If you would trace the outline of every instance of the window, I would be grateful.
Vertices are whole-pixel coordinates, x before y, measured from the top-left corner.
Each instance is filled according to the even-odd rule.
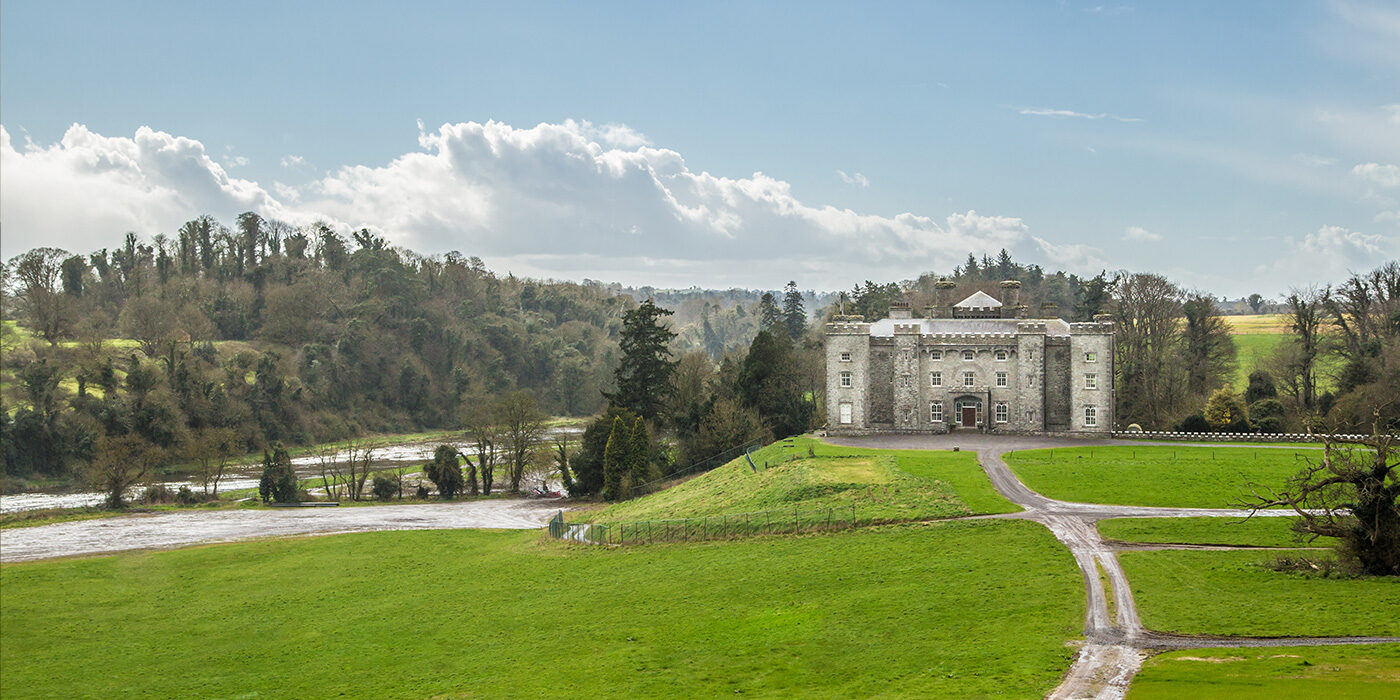
[[[852,353],[848,352],[841,352],[840,355],[840,362],[852,362]]]
[[[843,402],[839,404],[839,422],[843,424],[849,424],[853,422],[852,415],[852,404],[849,402]]]
[[[1096,373],[1086,373],[1084,376],[1084,388],[1088,390],[1092,390],[1097,388]]]
[[[1004,371],[998,371],[995,376],[996,386],[999,387],[1008,387],[1008,373]]]
[[[943,386],[942,372],[938,371],[930,372],[930,386],[935,387],[939,387]]]
[[[851,372],[840,372],[840,387],[852,387],[852,376]]]
[[[930,350],[929,357],[932,360],[943,360],[943,354],[942,350],[938,349]]]
[[[1027,359],[1030,360],[1034,360],[1035,351],[1033,350],[1027,350]]]
[[[1006,423],[1009,419],[1009,409],[1006,402],[999,402],[995,404],[994,414],[996,422],[1001,423]]]
[[[1027,417],[1027,421],[1033,423],[1035,419],[1035,409],[1028,409],[1026,413]]]
[[[971,371],[963,372],[963,387],[975,387],[975,373]]]
[[[1084,360],[1087,363],[1094,363],[1097,361],[1095,352],[1086,352]]]
[[[902,388],[907,388],[911,386],[911,379],[910,375],[904,374],[899,377],[899,386]]]
[[[944,418],[943,411],[943,405],[941,401],[935,401],[930,404],[930,420],[933,422],[942,422]]]
[[[1086,406],[1084,412],[1084,425],[1087,427],[1096,427],[1097,423],[1096,406]]]
[[[970,361],[974,359],[974,352],[971,350],[964,350],[962,353],[962,359],[965,361]]]
[[[1006,350],[1002,349],[995,350],[995,361],[1006,361],[1008,358],[1008,354]]]

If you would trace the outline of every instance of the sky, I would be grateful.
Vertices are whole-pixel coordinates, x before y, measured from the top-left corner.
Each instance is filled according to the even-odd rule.
[[[1117,270],[1159,272],[1183,285],[1231,297],[1333,282],[1400,255],[1400,4],[1372,2],[693,3],[73,2],[6,0],[0,7],[0,255],[7,258],[41,244],[79,252],[116,246],[127,230],[149,239],[205,212],[226,223],[247,210],[301,225],[321,220],[344,231],[367,227],[416,252],[479,255],[494,270],[528,276],[662,286],[775,288],[792,279],[805,289],[845,290],[864,280],[905,280],[1005,248],[1019,260],[1086,275]]]

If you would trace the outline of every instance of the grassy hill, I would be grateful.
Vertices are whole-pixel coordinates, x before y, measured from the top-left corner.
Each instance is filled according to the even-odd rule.
[[[609,523],[704,517],[770,511],[797,511],[814,512],[830,508],[848,515],[854,506],[858,521],[908,521],[986,513],[1013,512],[1020,509],[997,494],[972,453],[944,451],[880,451],[832,446],[810,438],[795,438],[770,445],[752,454],[756,471],[743,456],[723,466],[655,494],[593,510],[565,514],[569,521]]]

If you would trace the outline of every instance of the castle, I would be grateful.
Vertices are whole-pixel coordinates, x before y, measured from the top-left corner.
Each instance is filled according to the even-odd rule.
[[[1087,323],[1067,323],[1059,318],[1056,304],[1042,304],[1040,318],[1029,318],[1026,307],[1018,303],[1020,282],[1001,282],[1004,303],[980,291],[956,303],[946,303],[954,284],[942,279],[935,283],[935,304],[926,309],[925,318],[913,318],[908,304],[892,304],[889,317],[871,323],[858,316],[835,316],[826,327],[827,395],[827,427],[830,434],[864,434],[880,432],[947,432],[951,430],[1028,433],[1108,433],[1111,429],[1114,412],[1113,325],[1104,314]]]

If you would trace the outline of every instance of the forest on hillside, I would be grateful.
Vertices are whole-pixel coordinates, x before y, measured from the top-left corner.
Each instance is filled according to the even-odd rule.
[[[1234,396],[1228,387],[1238,359],[1219,299],[1182,288],[1157,275],[1103,272],[1087,278],[1015,262],[1006,251],[908,281],[865,282],[846,292],[816,294],[791,283],[783,290],[657,290],[596,282],[541,281],[493,273],[480,259],[455,252],[430,257],[395,247],[367,229],[345,236],[323,225],[295,227],[246,212],[228,227],[207,216],[188,221],[174,236],[127,234],[117,247],[84,253],[37,247],[4,264],[0,431],[6,479],[68,480],[93,460],[102,441],[129,437],[165,463],[191,459],[215,437],[224,450],[242,454],[280,443],[303,445],[361,436],[480,425],[504,397],[524,394],[547,415],[618,417],[624,321],[648,299],[658,310],[652,318],[666,333],[663,380],[646,388],[661,397],[658,407],[634,411],[673,445],[657,458],[661,469],[762,435],[781,436],[820,426],[825,414],[821,321],[835,313],[883,317],[893,302],[909,303],[917,313],[934,300],[934,282],[951,279],[957,299],[980,289],[1000,298],[1002,280],[1019,280],[1021,304],[1080,321],[1108,312],[1117,323],[1118,423],[1164,428],[1203,421],[1215,428],[1283,430],[1343,425],[1359,429],[1376,413],[1395,426],[1400,372],[1400,268],[1393,262],[1331,288],[1299,290],[1275,303],[1290,311],[1295,336],[1252,377],[1249,396]]]

